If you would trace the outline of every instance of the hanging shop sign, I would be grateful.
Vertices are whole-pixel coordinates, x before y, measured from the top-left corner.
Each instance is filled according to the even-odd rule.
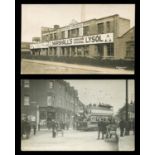
[[[65,39],[51,41],[46,44],[46,46],[44,45],[43,47],[42,44],[36,45],[38,44],[33,44],[33,48],[41,48],[54,47],[69,46],[84,45],[95,44],[108,43],[112,43],[113,41],[113,33],[109,33],[105,34],[102,34],[87,36],[73,38]]]

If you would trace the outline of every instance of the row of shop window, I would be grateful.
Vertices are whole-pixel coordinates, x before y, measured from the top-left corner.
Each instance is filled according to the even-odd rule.
[[[66,122],[70,123],[71,119],[71,117],[72,115],[68,113],[63,111],[59,112],[53,112],[45,110],[40,110],[39,118],[40,122],[40,125],[44,126],[48,125],[49,122],[53,120],[52,119],[60,120]]]
[[[64,56],[76,56],[74,55],[81,56],[85,56],[89,55],[89,47],[87,46],[81,46],[77,47],[73,46],[74,47],[60,47],[61,49],[61,54],[59,55]],[[41,49],[33,50],[32,54],[35,55],[49,55],[56,56],[58,55],[57,51],[58,53],[57,47],[52,47],[54,48],[49,48],[49,52],[48,49],[42,49],[42,52]],[[37,53],[38,51],[39,53],[39,54]]]
[[[89,56],[89,46],[74,46],[70,47],[60,47],[60,55],[63,56]],[[107,56],[107,57],[110,56],[114,56],[114,46],[115,45],[111,44],[102,45],[104,44],[100,44],[96,45],[96,46],[98,53],[98,55],[102,57]],[[42,49],[35,50],[37,51],[35,52],[34,50],[33,53],[35,55],[49,55],[56,56],[58,55],[58,51],[57,47],[51,47],[53,48],[45,49],[40,50]],[[38,50],[39,54],[35,53],[37,52]]]

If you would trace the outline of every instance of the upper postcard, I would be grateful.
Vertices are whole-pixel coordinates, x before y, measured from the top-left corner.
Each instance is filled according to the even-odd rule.
[[[22,21],[21,25],[22,30],[21,35],[21,74],[134,74],[135,54],[135,4],[22,4]]]

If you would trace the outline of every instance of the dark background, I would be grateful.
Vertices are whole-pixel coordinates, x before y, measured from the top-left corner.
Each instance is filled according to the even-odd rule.
[[[15,91],[15,108],[16,106],[15,113],[16,122],[15,127],[16,127],[15,132],[15,146],[16,154],[49,154],[62,153],[71,154],[75,153],[79,154],[84,153],[92,153],[97,154],[95,153],[114,154],[140,154],[140,121],[140,0],[86,0],[72,0],[74,1],[68,0],[16,0],[15,11],[16,18],[15,33],[16,46],[15,49],[15,63],[16,61],[15,68],[16,73],[15,76],[15,80],[16,86]],[[21,140],[20,131],[20,92],[20,80],[22,79],[131,79],[135,80],[135,103],[136,101],[135,108],[135,128],[136,126],[135,133],[135,151],[129,151],[131,152],[124,151],[120,152],[122,151],[114,152],[116,151],[108,152],[102,151],[94,152],[96,151],[84,152],[78,151],[74,152],[68,151],[70,152],[59,152],[51,151],[53,152],[48,151],[44,152],[45,151],[38,152],[40,151],[25,151],[25,152],[20,150],[20,144]],[[21,4],[50,4],[48,3],[55,4],[66,4],[64,3],[72,4],[76,4],[74,3],[81,4],[83,3],[90,4],[135,4],[135,74],[133,75],[87,75],[89,74],[83,75],[59,75],[36,75],[38,74],[32,75],[20,75],[21,46]]]

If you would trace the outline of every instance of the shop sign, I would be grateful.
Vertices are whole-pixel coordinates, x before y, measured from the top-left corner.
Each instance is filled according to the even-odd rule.
[[[65,46],[83,45],[95,44],[106,43],[112,43],[113,41],[113,33],[108,33],[106,34],[102,34],[96,35],[86,36],[74,38],[65,39],[53,41],[50,41],[49,44],[50,47]]]
[[[32,44],[30,45],[30,49],[44,48],[48,48],[49,45],[48,42],[44,42],[46,43],[42,43]]]
[[[113,41],[113,33],[109,33],[105,34],[102,34],[87,36],[73,38],[65,39],[57,40],[44,43],[36,44],[31,44],[30,48],[32,49],[39,48],[55,47],[68,46],[83,45],[95,44],[108,43],[112,43]]]
[[[55,112],[55,108],[54,108],[50,106],[45,106],[47,107],[40,107],[40,109],[38,110],[42,111],[46,111]]]

